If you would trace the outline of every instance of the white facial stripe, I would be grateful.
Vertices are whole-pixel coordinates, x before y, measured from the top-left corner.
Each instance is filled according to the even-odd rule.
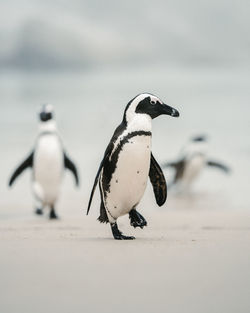
[[[45,104],[44,106],[43,104],[40,110],[40,112],[51,113],[53,113],[54,109],[53,111],[53,106],[49,104]]]
[[[140,101],[141,101],[147,97],[151,95],[144,94],[140,94],[140,95],[136,97],[130,105],[126,113],[126,120],[129,121],[130,121],[135,113],[136,108]]]
[[[162,101],[158,98],[155,96],[150,95],[150,97],[151,101],[155,103],[160,102],[162,105]]]
[[[45,106],[45,112],[48,113],[54,112],[53,111],[53,106],[49,104]]]
[[[135,113],[137,105],[144,99],[148,97],[150,97],[151,101],[157,102],[158,100],[161,104],[162,102],[160,99],[153,95],[144,93],[137,96],[132,102],[126,112],[126,120],[128,124],[127,127],[122,134],[118,137],[116,143],[115,141],[113,151],[111,154],[109,159],[111,160],[111,158],[118,145],[123,138],[127,136],[130,132],[143,130],[146,131],[151,131],[152,129],[152,120],[150,116],[146,114],[137,114]]]
[[[151,101],[155,102],[155,104],[158,100],[161,104],[163,102],[160,99],[153,95],[144,93],[137,96],[130,105],[126,113],[126,118],[127,122],[131,121],[133,117],[135,114],[136,108],[139,103],[144,99],[148,97],[150,97]]]

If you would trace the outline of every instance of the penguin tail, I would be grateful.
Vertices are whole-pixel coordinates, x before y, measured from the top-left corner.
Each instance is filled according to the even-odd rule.
[[[108,223],[109,221],[109,220],[104,218],[100,215],[97,219],[100,223]]]

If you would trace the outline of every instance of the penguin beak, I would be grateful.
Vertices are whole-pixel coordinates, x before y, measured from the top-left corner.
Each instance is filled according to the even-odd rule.
[[[161,112],[162,110],[161,114],[169,115],[173,117],[179,117],[179,114],[178,110],[177,110],[172,107],[165,104],[162,104]]]

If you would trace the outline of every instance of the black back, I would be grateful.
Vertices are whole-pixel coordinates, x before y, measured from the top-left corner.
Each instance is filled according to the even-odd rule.
[[[109,162],[108,159],[112,152],[114,147],[114,143],[115,143],[117,139],[126,128],[126,123],[123,121],[116,129],[111,139],[109,144],[106,149],[102,160],[100,164],[95,178],[90,197],[88,205],[87,214],[88,215],[91,205],[93,197],[99,178],[102,169],[105,168],[105,177],[106,181],[104,181],[104,186],[106,182],[106,186],[110,180],[115,169],[114,162]]]

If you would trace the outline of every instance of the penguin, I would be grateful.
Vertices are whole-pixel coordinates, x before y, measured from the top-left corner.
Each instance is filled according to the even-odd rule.
[[[200,136],[195,136],[190,140],[188,144],[181,152],[179,159],[177,161],[164,163],[162,168],[172,167],[175,171],[174,177],[170,186],[178,186],[180,192],[188,191],[193,183],[203,170],[207,166],[211,167],[215,167],[221,170],[226,173],[230,173],[230,168],[227,166],[217,161],[209,160],[207,156],[207,137],[203,135],[198,135]]]
[[[55,204],[58,198],[63,172],[65,168],[70,170],[74,176],[76,185],[79,186],[79,181],[77,169],[75,165],[66,153],[64,149],[60,138],[58,134],[56,123],[54,117],[53,107],[50,105],[43,105],[39,115],[40,124],[37,138],[33,150],[25,160],[16,168],[9,181],[9,186],[11,187],[16,179],[25,169],[30,168],[32,169],[32,189],[35,201],[35,214],[42,215],[45,207],[49,207],[50,211],[49,216],[50,219],[57,219],[58,217],[55,210]]]
[[[164,175],[159,165],[155,159],[151,151],[152,127],[152,119],[164,114],[175,117],[179,117],[179,112],[175,109],[165,104],[157,97],[148,93],[142,93],[133,98],[126,106],[121,124],[117,127],[108,145],[96,175],[88,204],[87,215],[90,209],[93,196],[98,182],[101,196],[100,213],[98,220],[102,223],[110,223],[113,236],[115,240],[130,240],[136,238],[132,236],[125,236],[119,229],[117,223],[117,219],[125,214],[129,214],[130,223],[134,228],[147,226],[147,222],[143,216],[137,211],[137,207],[146,189],[147,181],[149,176],[154,192],[157,204],[161,206],[165,203],[167,196],[167,187]]]

